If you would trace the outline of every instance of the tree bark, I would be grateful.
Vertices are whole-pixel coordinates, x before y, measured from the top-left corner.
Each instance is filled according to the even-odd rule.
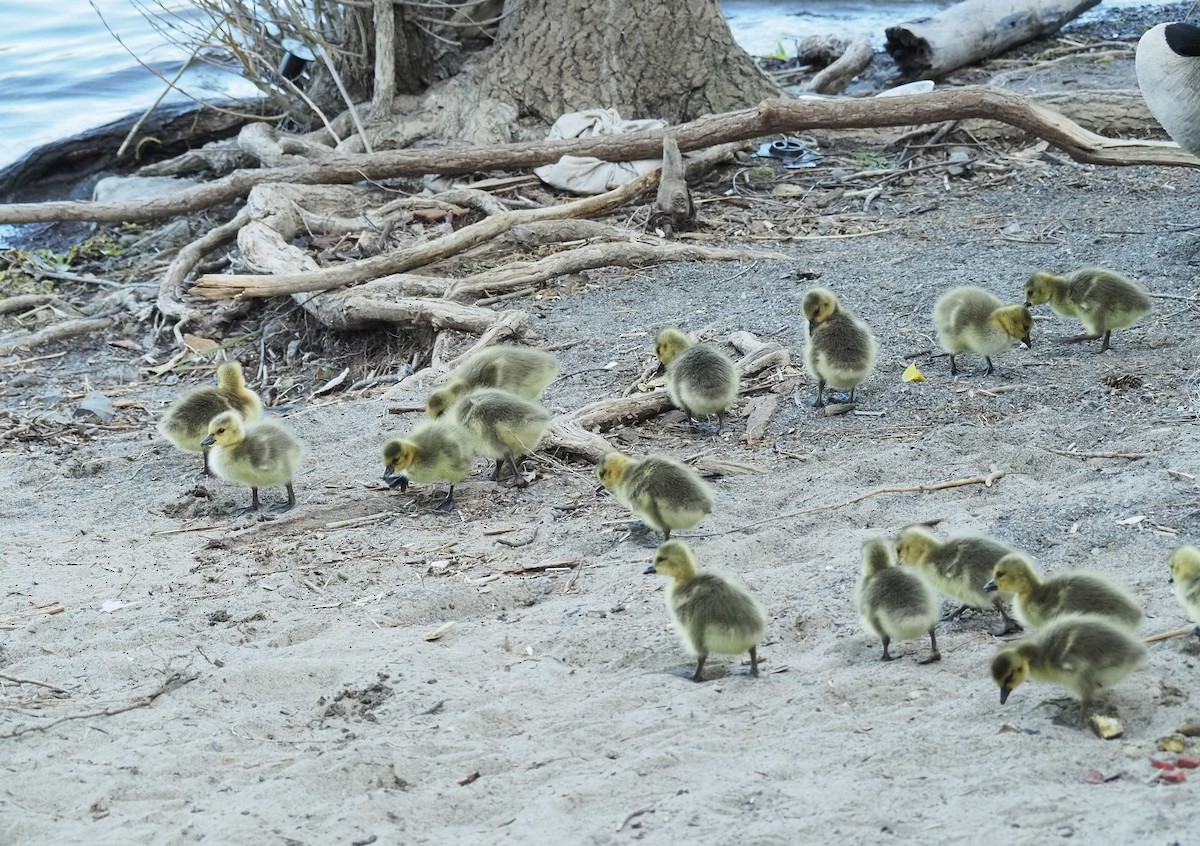
[[[780,91],[734,41],[716,0],[525,0],[501,23],[499,47],[483,62],[478,79],[490,96],[515,102],[521,116],[534,116],[548,123],[567,112],[590,108],[615,108],[624,118],[664,118],[674,123],[744,107]]]
[[[1040,36],[1057,31],[1062,25],[1098,4],[1101,0],[965,0],[933,16],[886,28],[886,48],[905,76],[910,77],[939,78],[961,67],[973,64]]]

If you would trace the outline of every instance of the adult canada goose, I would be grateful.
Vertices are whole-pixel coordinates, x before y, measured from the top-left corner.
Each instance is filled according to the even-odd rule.
[[[274,506],[272,510],[285,511],[293,507],[296,501],[292,481],[303,454],[303,447],[290,432],[274,420],[261,420],[247,425],[237,411],[227,411],[214,418],[209,424],[209,434],[201,443],[210,449],[210,462],[213,472],[222,479],[245,483],[252,488],[252,505],[236,510],[235,517],[260,509],[259,488],[282,485],[286,487],[288,498],[285,504]]]
[[[867,376],[873,367],[876,356],[876,343],[868,326],[844,308],[833,293],[823,288],[813,288],[806,293],[802,307],[807,323],[807,339],[804,351],[805,369],[819,380],[814,406],[818,408],[825,406],[824,391],[826,386],[836,390],[849,390],[848,402],[853,402],[856,388]]]
[[[701,430],[719,433],[723,427],[726,411],[737,397],[739,380],[735,365],[727,355],[711,346],[695,344],[676,328],[666,328],[658,333],[655,343],[655,351],[660,363],[660,372],[665,370],[667,391],[674,405],[685,413],[693,427]],[[718,415],[718,427],[714,430],[697,418]]]
[[[209,424],[213,418],[227,411],[238,411],[246,423],[257,421],[262,416],[262,405],[257,395],[246,387],[241,365],[235,361],[221,363],[216,372],[217,385],[201,387],[191,390],[168,408],[158,426],[158,430],[178,448],[185,451],[204,453],[204,473],[209,474],[208,448],[201,445],[209,433]]]
[[[933,316],[940,346],[949,354],[952,376],[958,373],[955,357],[959,352],[970,351],[984,356],[987,366],[986,374],[990,375],[995,371],[991,357],[1008,349],[1013,339],[1021,341],[1027,348],[1031,346],[1030,334],[1033,324],[1032,315],[1024,305],[1005,305],[990,292],[971,286],[961,286],[952,289],[940,298],[934,307]]]
[[[1156,25],[1143,35],[1137,46],[1135,66],[1139,88],[1151,112],[1175,142],[1193,155],[1200,156],[1200,27],[1188,23],[1176,22]]]
[[[536,400],[558,371],[558,362],[553,354],[542,350],[526,347],[501,345],[486,348],[470,356],[452,372],[447,383],[431,392],[427,400],[427,413],[436,419],[469,392],[479,388],[499,388],[527,400]]]
[[[692,679],[699,683],[707,656],[712,653],[734,655],[748,650],[751,663],[750,675],[757,675],[757,646],[765,633],[766,612],[746,588],[727,576],[712,572],[698,572],[692,551],[684,542],[676,540],[664,543],[657,549],[653,562],[643,573],[669,576],[673,579],[666,592],[667,606],[685,647],[697,655],[697,664]]]
[[[1037,272],[1031,275],[1025,284],[1026,306],[1048,303],[1058,315],[1079,318],[1087,333],[1066,338],[1064,342],[1073,343],[1103,338],[1099,353],[1110,349],[1111,330],[1128,327],[1151,311],[1151,302],[1142,288],[1118,273],[1099,267],[1085,267],[1063,277],[1045,272]]]

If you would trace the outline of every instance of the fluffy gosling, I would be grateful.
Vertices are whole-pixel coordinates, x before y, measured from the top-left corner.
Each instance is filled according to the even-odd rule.
[[[254,422],[262,416],[262,405],[257,395],[246,387],[241,365],[233,360],[221,364],[216,371],[217,387],[207,386],[191,390],[168,408],[158,425],[158,431],[178,448],[184,451],[203,454],[205,475],[210,475],[208,449],[201,444],[208,434],[211,420],[226,411],[238,411],[246,422]]]
[[[1137,46],[1135,66],[1139,88],[1151,112],[1170,136],[1181,148],[1200,157],[1200,27],[1188,23],[1174,22],[1156,25],[1143,35]]]
[[[558,372],[558,363],[554,354],[533,348],[513,346],[495,346],[486,348],[470,356],[451,373],[448,383],[432,391],[427,399],[426,413],[436,419],[466,394],[478,388],[498,388],[528,400],[537,399],[546,386]]]
[[[260,509],[259,488],[282,485],[286,487],[287,502],[274,506],[272,510],[282,512],[293,508],[296,501],[292,481],[303,454],[303,447],[288,430],[274,421],[262,420],[247,424],[237,411],[227,411],[213,418],[208,427],[209,434],[200,444],[210,448],[210,466],[217,476],[225,480],[245,483],[251,487],[252,499],[250,506],[236,510],[234,516],[240,516]]]
[[[895,566],[894,554],[890,545],[882,539],[870,539],[862,545],[862,569],[858,587],[859,612],[864,625],[881,638],[883,647],[882,661],[890,661],[898,657],[888,654],[891,640],[912,640],[928,633],[931,644],[930,655],[918,663],[925,664],[939,661],[941,657],[936,642],[935,626],[938,616],[938,607],[933,589],[920,574]]]
[[[983,586],[991,579],[996,563],[1014,550],[995,540],[984,536],[962,536],[941,540],[922,526],[910,526],[901,530],[896,539],[895,551],[900,562],[919,568],[940,591],[962,603],[960,607],[943,619],[956,619],[969,607],[980,609],[993,608],[1000,613],[1003,622],[991,630],[992,635],[999,636],[1022,629],[1009,615],[1002,601],[1011,595],[1006,592],[986,593]]]
[[[1013,339],[1019,340],[1028,348],[1032,347],[1030,335],[1033,324],[1032,316],[1026,307],[1021,305],[1005,305],[991,293],[980,288],[969,286],[961,286],[952,289],[939,299],[933,311],[933,318],[940,345],[949,356],[952,376],[957,375],[956,355],[967,350],[984,356],[987,365],[986,376],[995,372],[991,357],[1008,349]]]
[[[385,471],[383,479],[392,488],[399,486],[402,491],[406,491],[410,480],[419,484],[429,484],[444,481],[449,483],[449,490],[445,498],[434,506],[434,510],[452,510],[455,506],[453,496],[454,484],[462,480],[470,471],[474,450],[474,436],[467,430],[453,421],[436,420],[417,426],[405,438],[395,437],[386,442],[382,454]]]
[[[712,510],[713,498],[710,488],[693,469],[673,459],[660,455],[652,455],[637,461],[617,451],[606,455],[598,465],[597,474],[604,487],[611,491],[619,501],[652,527],[663,532],[665,540],[669,540],[672,529],[692,529]]]
[[[666,602],[676,628],[685,647],[698,657],[692,680],[700,683],[705,662],[710,653],[736,655],[748,650],[750,657],[750,674],[757,677],[757,646],[764,636],[766,625],[766,614],[762,606],[744,587],[728,577],[714,572],[698,572],[692,551],[684,542],[677,540],[666,542],[657,549],[653,562],[643,573],[669,576],[673,579],[666,591]]]
[[[1060,315],[1079,319],[1088,333],[1063,339],[1067,344],[1103,338],[1099,353],[1109,349],[1112,330],[1127,327],[1151,312],[1151,303],[1144,289],[1118,273],[1103,268],[1086,267],[1063,277],[1045,272],[1037,272],[1031,275],[1025,284],[1026,306],[1048,303],[1053,310]]]
[[[1176,597],[1193,622],[1197,623],[1196,634],[1200,637],[1200,551],[1195,546],[1185,545],[1173,551],[1168,561],[1171,572],[1170,580],[1173,584]]]
[[[992,577],[983,587],[988,592],[1003,590],[1014,595],[1013,610],[1018,620],[1026,627],[1040,628],[1059,616],[1074,613],[1083,613],[1099,616],[1130,629],[1136,629],[1143,617],[1142,609],[1128,592],[1101,576],[1085,572],[1059,574],[1043,581],[1028,557],[1020,553],[1012,553],[996,562]]]
[[[842,307],[834,293],[822,288],[813,288],[806,293],[803,303],[803,312],[807,322],[807,338],[803,357],[806,370],[819,380],[814,407],[820,408],[825,406],[824,393],[826,385],[835,390],[849,391],[848,402],[853,402],[856,388],[868,375],[875,363],[877,348],[872,333],[866,324]]]
[[[994,657],[991,664],[992,677],[1001,690],[1000,701],[1004,705],[1012,691],[1029,678],[1054,682],[1064,686],[1080,699],[1080,726],[1085,723],[1095,695],[1101,689],[1111,686],[1134,670],[1144,657],[1144,646],[1124,628],[1100,617],[1074,614],[1056,618],[1033,636],[1001,649]]]
[[[549,423],[550,415],[540,404],[499,389],[487,388],[473,391],[455,404],[450,413],[451,417],[474,435],[476,449],[484,455],[496,461],[492,481],[498,481],[504,463],[510,468],[514,485],[524,486],[525,482],[517,464],[517,459],[535,449]]]
[[[739,378],[733,361],[722,352],[708,345],[697,345],[676,328],[665,328],[658,333],[655,343],[655,353],[660,362],[659,373],[666,372],[666,387],[673,404],[685,413],[694,428],[718,434],[723,428],[726,412],[738,394]],[[698,419],[716,414],[719,424],[715,430]]]

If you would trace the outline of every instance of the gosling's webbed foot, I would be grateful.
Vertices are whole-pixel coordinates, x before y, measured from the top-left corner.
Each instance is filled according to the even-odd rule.
[[[1101,338],[1102,336],[1098,334],[1083,334],[1079,335],[1061,337],[1056,340],[1060,343],[1069,344],[1093,341]],[[1107,348],[1107,338],[1102,346],[1102,351]]]
[[[246,516],[246,515],[256,513],[260,510],[259,506],[257,504],[243,507],[236,509],[232,512],[232,516],[236,518]]]
[[[292,502],[281,502],[283,503],[278,503],[270,507],[270,511],[277,513],[283,513],[292,509],[296,503]]]
[[[889,653],[885,651],[880,660],[884,662],[890,662],[898,659],[899,656],[894,656]]]
[[[1008,634],[1024,631],[1022,627],[1014,621],[1009,620],[996,625],[989,630],[991,635],[998,637],[1002,637]]]
[[[700,421],[693,417],[689,417],[689,422],[693,429],[711,435],[716,435],[720,432],[718,428],[706,422]]]
[[[939,662],[942,656],[941,656],[940,652],[935,650],[930,653],[927,657],[918,661],[918,664],[923,665]]]
[[[448,512],[452,511],[456,508],[456,504],[453,498],[453,485],[451,485],[446,497],[432,507],[432,511],[443,511]]]
[[[954,621],[960,619],[963,613],[969,609],[969,605],[963,604],[953,611],[945,613],[940,618],[942,622]]]
[[[409,485],[409,481],[407,477],[402,475],[393,476],[386,474],[381,479],[386,483],[390,489],[394,489],[398,487],[403,492],[407,491]]]

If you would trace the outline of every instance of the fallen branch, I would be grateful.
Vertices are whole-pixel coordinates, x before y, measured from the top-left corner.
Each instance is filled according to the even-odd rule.
[[[188,275],[199,261],[210,252],[227,241],[235,238],[240,230],[250,219],[250,212],[244,207],[230,221],[211,230],[203,236],[182,248],[168,267],[160,284],[156,306],[161,315],[175,320],[174,333],[178,344],[183,347],[182,329],[195,320],[195,313],[182,302],[182,286]]]
[[[72,201],[0,205],[0,223],[52,222],[61,220],[144,221],[188,213],[230,202],[247,195],[253,186],[266,183],[341,184],[431,173],[457,175],[489,170],[521,170],[555,162],[564,155],[591,156],[609,161],[660,157],[664,134],[669,132],[684,152],[773,134],[819,129],[846,129],[906,126],[979,117],[1012,125],[1048,141],[1077,161],[1108,165],[1156,165],[1200,167],[1200,161],[1171,142],[1127,141],[1096,135],[1057,113],[1019,95],[978,86],[902,97],[839,99],[769,99],[750,109],[708,116],[670,129],[578,139],[526,142],[502,146],[381,151],[374,155],[335,156],[321,163],[279,168],[240,170],[222,178],[160,198],[119,203],[95,203]]]
[[[36,680],[22,678],[0,673],[0,679],[12,682],[16,684],[39,686],[48,689],[57,694],[67,694],[68,691],[58,686]]]
[[[990,488],[997,481],[1005,476],[1006,471],[993,470],[985,475],[939,483],[908,486],[890,486],[873,489],[843,502],[818,505],[796,511],[767,518],[721,532],[699,535],[692,535],[692,537],[713,537],[740,532],[766,524],[818,512],[841,509],[879,495],[894,493],[906,493],[929,492],[971,485],[980,484]]]
[[[115,321],[110,317],[92,318],[69,320],[49,326],[7,343],[0,343],[0,356],[8,355],[20,349],[28,349],[59,340],[100,331],[110,326]]]
[[[857,36],[850,40],[839,57],[815,75],[804,88],[807,92],[830,95],[837,94],[844,90],[855,76],[867,68],[873,59],[873,48],[868,38]]]
[[[1046,446],[1039,446],[1043,450],[1054,454],[1071,457],[1082,458],[1132,459],[1130,460],[1145,458],[1155,454],[1153,453],[1131,453],[1109,452],[1085,452],[1059,449]]]
[[[173,673],[158,689],[123,706],[117,706],[101,710],[65,716],[40,725],[19,728],[0,736],[4,739],[13,738],[36,731],[45,731],[64,722],[99,717],[112,716],[152,705],[156,699],[183,686],[198,678],[198,674]]]

